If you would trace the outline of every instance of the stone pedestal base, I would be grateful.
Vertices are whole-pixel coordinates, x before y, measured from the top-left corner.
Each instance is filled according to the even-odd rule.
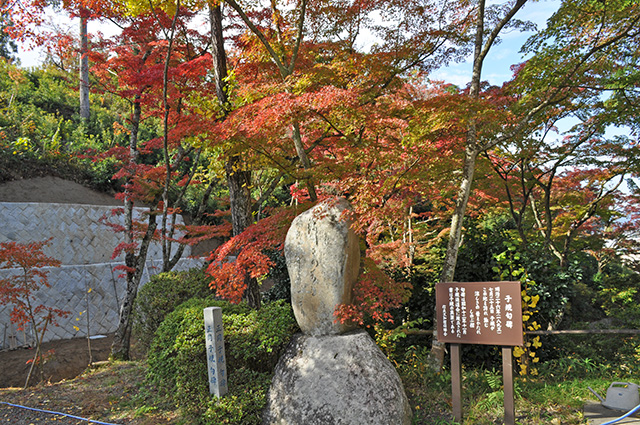
[[[268,397],[268,403],[264,416],[263,424],[296,425],[344,425],[357,424],[402,425],[411,423],[412,414],[402,383],[396,370],[365,330],[360,330],[345,334],[315,337],[299,334],[295,336],[277,365]]]

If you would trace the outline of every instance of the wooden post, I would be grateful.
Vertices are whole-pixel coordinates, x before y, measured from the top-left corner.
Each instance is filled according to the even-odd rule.
[[[452,408],[455,421],[461,423],[462,421],[462,396],[461,392],[462,388],[461,365],[460,344],[450,344],[451,358],[451,371],[452,393]]]
[[[502,346],[503,368],[504,398],[504,425],[515,425],[515,409],[514,386],[512,352],[512,347]]]

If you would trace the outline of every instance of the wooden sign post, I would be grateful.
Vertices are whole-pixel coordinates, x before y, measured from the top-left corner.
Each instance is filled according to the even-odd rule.
[[[436,300],[438,331],[438,341],[451,343],[452,404],[455,421],[462,422],[461,371],[460,344],[502,345],[504,390],[505,425],[515,425],[515,411],[513,377],[513,368],[511,347],[523,345],[521,290],[519,281],[513,282],[452,282],[436,284]]]

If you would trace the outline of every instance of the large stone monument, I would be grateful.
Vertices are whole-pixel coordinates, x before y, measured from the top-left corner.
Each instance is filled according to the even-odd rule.
[[[297,322],[304,334],[316,336],[341,334],[353,328],[335,322],[334,312],[337,304],[352,304],[352,290],[359,272],[360,255],[358,237],[350,228],[350,224],[343,215],[349,206],[346,200],[340,198],[319,205],[295,218],[287,234],[285,242],[285,255],[291,283],[291,296],[293,309]]]
[[[366,332],[336,322],[334,314],[337,305],[352,303],[352,290],[357,278],[360,260],[358,239],[343,212],[351,207],[345,199],[333,199],[322,203],[300,215],[293,221],[285,242],[285,255],[291,280],[292,303],[296,319],[303,333],[295,336],[278,362],[270,389],[263,424],[296,425],[396,425],[410,424],[412,415],[402,383],[394,367]]]

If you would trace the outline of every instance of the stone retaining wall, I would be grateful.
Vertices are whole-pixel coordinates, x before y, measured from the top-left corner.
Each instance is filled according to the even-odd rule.
[[[108,216],[111,223],[124,224],[123,215],[110,217],[115,207],[105,206],[70,204],[0,202],[0,242],[14,241],[19,242],[41,241],[50,238],[52,242],[43,250],[46,254],[59,260],[65,265],[97,264],[125,260],[122,255],[112,261],[113,250],[122,240],[121,235],[115,232],[100,220]],[[152,244],[149,249],[148,259],[162,259],[161,244]],[[134,208],[134,219],[141,220],[146,209]],[[190,255],[186,251],[185,256]]]
[[[114,267],[123,264],[122,256],[113,260],[111,256],[114,248],[121,240],[120,236],[99,220],[112,211],[113,207],[71,204],[0,203],[0,242],[16,241],[21,242],[39,241],[52,238],[51,242],[45,249],[46,254],[60,260],[63,265],[58,268],[47,268],[50,287],[36,293],[37,303],[71,312],[70,317],[58,320],[59,326],[50,326],[45,337],[46,341],[69,338],[108,333],[115,331],[118,321],[119,305],[125,293],[126,281]],[[18,331],[9,319],[12,306],[0,306],[0,349],[33,343],[32,330]],[[151,276],[162,269],[162,253],[160,244],[154,243],[150,248],[142,283],[147,282]],[[204,260],[187,258],[190,252],[187,247],[183,258],[173,270],[184,270],[202,265]],[[0,270],[0,279],[11,276],[16,270]],[[143,215],[144,209],[136,209],[136,215]],[[116,217],[111,221],[122,222],[122,217]],[[87,313],[89,318],[89,324],[87,329]]]

